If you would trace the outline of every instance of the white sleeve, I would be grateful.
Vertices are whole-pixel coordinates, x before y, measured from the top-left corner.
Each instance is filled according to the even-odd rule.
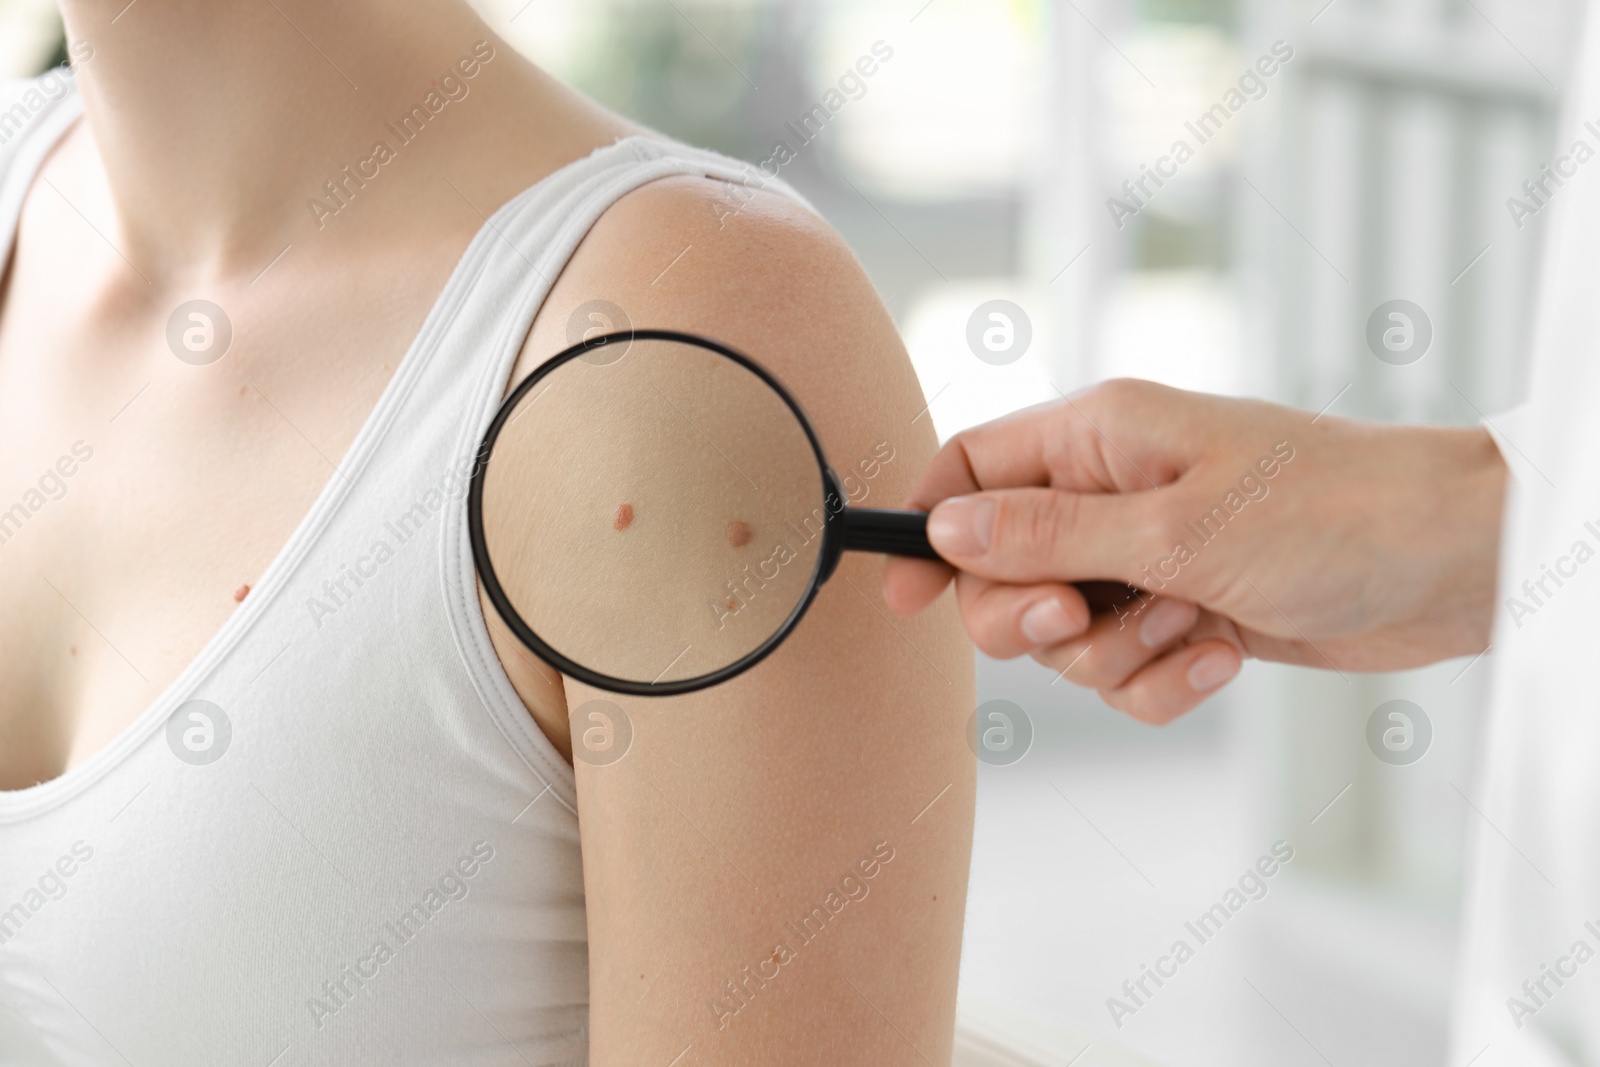
[[[1513,477],[1520,482],[1543,479],[1529,458],[1519,446],[1530,440],[1533,421],[1532,403],[1525,403],[1508,411],[1483,419],[1483,424],[1493,438]]]

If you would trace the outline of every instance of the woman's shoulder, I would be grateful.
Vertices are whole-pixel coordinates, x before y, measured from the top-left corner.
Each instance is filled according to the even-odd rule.
[[[825,444],[853,454],[877,440],[870,428],[887,413],[910,424],[925,402],[893,319],[851,247],[787,180],[786,158],[776,155],[758,164],[688,144],[621,119],[573,93],[565,113],[579,117],[569,128],[570,160],[599,156],[600,187],[607,201],[564,261],[524,343],[514,382],[597,326],[672,329],[711,338],[751,355],[782,381],[813,416]],[[606,307],[603,324],[591,311]]]
[[[613,150],[658,174],[617,199],[595,222],[571,260],[562,281],[574,288],[627,292],[643,312],[673,308],[674,317],[708,315],[774,325],[774,317],[797,311],[796,296],[822,298],[821,286],[857,290],[875,307],[877,298],[849,247],[808,201],[778,174],[742,160],[647,131],[619,139]]]
[[[615,202],[595,223],[564,268],[530,336],[525,356],[566,347],[570,315],[598,298],[618,306],[634,327],[674,328],[711,336],[755,356],[802,395],[835,397],[856,387],[879,396],[902,394],[907,403],[917,391],[894,324],[862,266],[840,235],[804,200],[781,182],[739,182],[735,170],[697,167],[644,183]],[[701,163],[713,154],[643,138],[647,150],[694,154]],[[855,408],[854,400],[827,406],[833,412]]]
[[[591,252],[660,243],[675,253],[689,249],[679,265],[688,267],[684,275],[702,277],[720,270],[756,270],[763,276],[775,257],[781,257],[790,269],[804,269],[808,263],[850,253],[841,238],[799,194],[782,181],[757,181],[753,167],[720,154],[647,137],[631,139],[639,152],[658,152],[694,166],[643,184],[616,202],[597,222],[590,235]]]

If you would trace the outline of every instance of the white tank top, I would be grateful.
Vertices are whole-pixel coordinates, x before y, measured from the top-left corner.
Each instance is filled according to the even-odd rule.
[[[587,1063],[588,980],[585,905],[573,773],[523,708],[490,644],[476,594],[464,503],[471,462],[537,311],[582,237],[613,202],[650,181],[682,173],[748,181],[748,165],[676,144],[635,136],[563,168],[510,201],[478,232],[333,478],[242,605],[167,690],[106,748],[55,780],[0,796],[0,1064],[272,1065],[330,1064],[575,1065]],[[47,150],[82,111],[75,91],[53,99],[13,82],[0,97],[24,102],[0,127],[0,262],[8,257],[23,196]]]

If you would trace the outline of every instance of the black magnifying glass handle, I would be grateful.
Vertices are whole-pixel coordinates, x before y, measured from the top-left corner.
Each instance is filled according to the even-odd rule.
[[[928,513],[915,511],[846,507],[840,517],[843,550],[935,560],[941,559],[929,542],[927,531]]]
[[[851,507],[847,506],[836,515],[839,531],[838,550],[943,561],[930,543],[927,533],[928,513],[916,511]],[[1114,611],[1147,595],[1134,586],[1114,581],[1084,581],[1073,583],[1083,596],[1093,615]],[[822,580],[829,578],[838,561],[836,556],[824,569]],[[829,471],[840,500],[844,499],[843,491],[834,474]]]
[[[931,546],[927,534],[928,513],[885,509],[847,508],[841,514],[842,550],[936,560],[942,559]],[[1130,585],[1112,581],[1087,581],[1073,583],[1084,596],[1094,614],[1110,611],[1141,598],[1140,590]]]

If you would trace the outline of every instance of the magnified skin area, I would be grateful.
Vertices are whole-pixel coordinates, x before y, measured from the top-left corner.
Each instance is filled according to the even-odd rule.
[[[673,342],[639,340],[619,359],[594,363],[578,357],[557,366],[527,392],[502,430],[485,476],[483,511],[485,537],[496,573],[517,614],[550,646],[578,664],[613,678],[646,683],[701,677],[739,662],[776,635],[803,600],[818,566],[825,516],[823,469],[802,428],[778,393],[739,363],[704,348]],[[731,511],[759,517],[768,539],[755,545],[751,523],[721,519]],[[620,497],[641,502],[641,512],[628,502],[615,509],[605,529],[605,502]]]
[[[499,659],[538,724],[558,745],[570,745],[567,711],[602,696],[626,710],[634,734],[626,757],[604,767],[576,761],[588,921],[591,1064],[661,1063],[708,1064],[923,1065],[950,1061],[974,793],[974,760],[963,733],[975,703],[972,654],[948,597],[914,620],[892,618],[881,598],[882,557],[847,555],[792,636],[753,670],[711,690],[675,698],[632,698],[603,693],[562,678],[524,651],[485,605]],[[611,208],[579,248],[537,319],[510,387],[567,344],[567,318],[587,300],[608,299],[625,309],[634,325],[701,333],[749,354],[789,386],[813,420],[832,466],[868,495],[856,503],[893,507],[906,498],[936,447],[921,393],[890,318],[848,249],[810,212],[775,195],[738,190],[743,211],[728,213],[727,186],[678,177],[651,184]],[[643,424],[614,449],[629,449],[630,463],[609,468],[608,453],[574,448],[575,480],[589,485],[573,508],[591,507],[583,536],[620,551],[647,544],[643,576],[765,556],[784,518],[769,523],[754,491],[705,510],[687,507],[710,466],[654,447]],[[823,903],[878,845],[895,856],[869,879],[851,875],[866,896],[849,901],[815,940],[802,944],[786,927]],[[494,460],[504,492],[545,481],[550,454],[507,455]],[[720,1025],[711,1005],[733,982],[778,970]],[[738,381],[670,381],[673,401],[696,397],[714,410]],[[528,600],[562,593],[555,567],[510,577]],[[703,522],[701,537],[651,538],[677,507],[673,524]],[[633,524],[619,533],[612,524],[622,501],[634,508]],[[749,525],[750,543],[735,547],[727,534],[734,521]],[[602,629],[603,596],[577,624]],[[780,940],[798,951],[790,962],[771,963]],[[729,454],[743,468],[774,462]]]

